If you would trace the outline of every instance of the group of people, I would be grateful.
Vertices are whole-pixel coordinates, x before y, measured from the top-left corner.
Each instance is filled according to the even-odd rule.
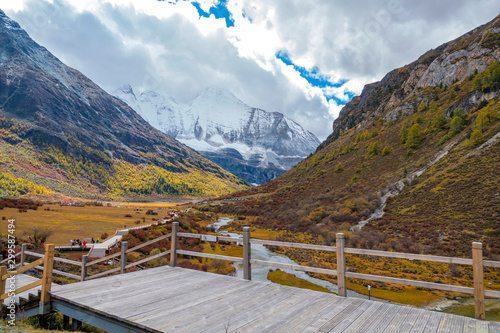
[[[71,246],[80,246],[84,248],[86,247],[87,243],[85,240],[81,240],[77,239],[75,240],[70,240]],[[98,237],[95,241],[93,237],[91,240],[92,244],[101,242],[100,241]]]

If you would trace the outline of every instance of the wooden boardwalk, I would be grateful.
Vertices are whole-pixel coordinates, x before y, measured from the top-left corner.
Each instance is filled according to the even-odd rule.
[[[15,276],[15,282],[16,288],[19,288],[30,284],[37,281],[40,280],[36,278],[28,275],[22,274]],[[36,287],[23,292],[15,295],[14,299],[15,303],[19,303],[20,299],[20,298],[29,299],[30,297],[29,295],[37,296],[38,295],[38,291],[41,290],[41,286]],[[9,297],[2,301],[4,303],[3,304],[7,305],[12,301],[12,297]]]
[[[481,332],[500,332],[500,323],[476,320],[470,318],[354,298],[346,298],[326,293],[283,286],[267,282],[242,280],[238,278],[167,266],[61,286],[51,292],[53,309],[73,318],[92,324],[97,320],[111,322],[108,331],[113,332],[280,332],[288,333],[293,332],[448,332],[452,333]],[[116,323],[126,325],[118,329]]]

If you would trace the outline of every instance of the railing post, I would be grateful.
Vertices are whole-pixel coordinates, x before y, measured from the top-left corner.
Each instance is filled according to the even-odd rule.
[[[82,322],[74,318],[72,318],[71,326],[71,330],[74,331],[80,331],[82,327]]]
[[[5,292],[5,288],[6,280],[3,280],[2,276],[7,274],[7,266],[0,266],[0,296],[4,294]]]
[[[85,281],[87,275],[87,271],[88,255],[83,255],[82,258],[81,276],[81,281]]]
[[[347,295],[346,283],[345,268],[346,265],[344,249],[345,245],[345,239],[343,233],[336,233],[336,245],[337,267],[337,277],[338,295],[344,297],[348,296]]]
[[[21,245],[21,252],[20,263],[20,267],[21,269],[24,265],[26,259],[26,255],[27,243],[26,245],[25,243]]]
[[[175,267],[177,263],[177,256],[178,238],[179,222],[174,222],[172,223],[171,244],[170,265],[171,267]]]
[[[71,327],[70,322],[70,317],[66,315],[63,315],[63,327],[62,327],[64,331],[70,330]]]
[[[49,293],[51,289],[52,280],[52,276],[54,257],[55,248],[54,244],[45,244],[45,253],[43,266],[42,289],[40,302],[39,313],[42,314],[46,314],[50,312],[50,298]]]
[[[251,280],[251,265],[250,261],[251,257],[251,247],[250,240],[251,234],[250,227],[244,227],[243,230],[243,278],[247,280]]]
[[[120,274],[124,274],[126,271],[125,267],[127,264],[127,256],[126,252],[128,247],[128,243],[127,241],[123,241],[121,244],[121,265]]]
[[[474,286],[475,317],[477,319],[485,320],[484,287],[484,281],[483,274],[484,276],[483,267],[483,258],[482,243],[478,242],[473,242],[472,245],[473,272]]]

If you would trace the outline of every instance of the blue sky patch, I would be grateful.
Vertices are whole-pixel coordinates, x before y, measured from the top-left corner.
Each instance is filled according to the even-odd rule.
[[[243,18],[245,18],[251,23],[253,23],[253,21],[243,10],[242,14]]]
[[[226,3],[227,5],[227,0],[220,0],[215,7],[211,7],[208,13],[203,10],[198,2],[192,2],[192,4],[197,10],[200,17],[204,17],[208,18],[212,14],[214,15],[216,19],[219,19],[224,18],[226,22],[226,26],[229,27],[234,27],[234,22],[235,24],[234,18],[233,20],[232,15],[227,8]]]
[[[319,68],[313,67],[310,71],[304,68],[293,63],[288,54],[284,51],[277,51],[276,58],[280,60],[287,65],[292,66],[300,75],[302,77],[308,81],[312,86],[322,88],[322,89],[331,87],[332,88],[340,88],[349,81],[344,79],[334,83],[330,81],[328,76],[322,75],[319,72]],[[333,100],[339,105],[345,105],[348,101],[342,100],[333,95],[329,95],[325,94],[327,101]],[[348,91],[347,91],[344,93],[348,96],[349,102],[356,94]]]

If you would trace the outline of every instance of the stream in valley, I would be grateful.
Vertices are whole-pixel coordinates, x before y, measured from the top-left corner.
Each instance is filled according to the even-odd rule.
[[[251,244],[251,255],[252,259],[256,259],[274,262],[297,265],[297,263],[285,255],[273,252],[261,244]],[[309,276],[306,272],[283,269],[280,268],[281,270],[294,275],[299,278],[306,280],[336,293],[337,291],[337,285],[327,281]],[[232,233],[219,229],[234,220],[226,217],[220,217],[219,220],[211,225],[215,231],[223,235],[235,238],[242,238],[242,235],[237,233]],[[271,268],[266,266],[261,266],[253,264],[251,273],[253,280],[264,281],[269,281],[266,276]],[[236,276],[242,278],[243,278],[243,271],[242,264],[236,263],[232,266],[236,268]],[[354,297],[368,299],[368,296],[349,290],[347,291],[348,297]],[[388,301],[372,297],[371,299],[384,302],[388,302]]]

